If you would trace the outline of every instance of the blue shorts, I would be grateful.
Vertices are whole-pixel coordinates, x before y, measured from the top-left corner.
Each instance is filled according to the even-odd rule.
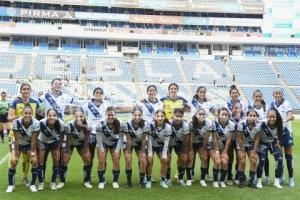
[[[117,145],[117,142],[116,142],[111,145],[103,144],[104,148],[111,150],[112,150],[116,149]]]
[[[266,159],[268,154],[268,151],[274,155],[274,156],[278,154],[279,155],[282,157],[282,153],[281,149],[277,146],[276,147],[276,142],[270,143],[266,143],[262,142],[261,144],[260,142],[258,154],[260,159]]]
[[[176,154],[179,154],[183,152],[183,142],[181,141],[179,142],[178,142],[172,147],[175,151]]]
[[[282,146],[285,147],[289,147],[293,146],[293,135],[286,127],[283,132],[282,139]]]
[[[203,147],[203,143],[201,142],[197,143],[193,143],[193,149],[196,150],[201,149],[199,148]]]
[[[247,153],[254,150],[254,146],[253,145],[251,146],[245,146],[245,152],[247,152]]]
[[[163,146],[153,147],[152,145],[152,148],[153,152],[154,152],[159,155],[160,154],[164,151],[163,150],[164,146],[162,145]]]
[[[19,145],[19,151],[22,152],[26,152],[31,151],[31,144],[26,144],[28,145]]]
[[[139,152],[141,150],[142,146],[141,142],[139,143],[135,146],[131,146],[131,152],[134,148],[135,152]],[[126,144],[126,148],[124,149],[127,149],[128,145],[127,147],[127,142]]]
[[[84,143],[80,143],[82,144],[75,145],[71,145],[71,150],[73,150],[75,148],[79,151],[83,149],[84,147]]]
[[[97,143],[96,138],[96,134],[90,133],[89,136],[89,144],[95,144],[96,146]]]
[[[54,150],[58,149],[60,142],[57,140],[51,143],[45,143],[41,141],[39,141],[39,148],[42,150]]]

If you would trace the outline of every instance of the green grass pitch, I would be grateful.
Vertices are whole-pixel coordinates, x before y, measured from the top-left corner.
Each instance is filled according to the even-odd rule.
[[[269,200],[291,200],[300,198],[300,176],[299,171],[300,161],[299,157],[300,149],[299,140],[300,142],[300,120],[293,122],[294,142],[294,173],[296,188],[290,189],[285,181],[284,189],[279,190],[270,185],[264,185],[264,188],[259,190],[245,187],[242,190],[235,186],[229,186],[225,189],[219,188],[213,188],[211,181],[208,188],[200,187],[199,182],[199,159],[197,159],[195,180],[192,187],[179,187],[176,183],[169,189],[162,189],[158,182],[153,184],[152,189],[142,189],[138,187],[138,168],[136,158],[133,162],[133,181],[134,185],[130,190],[123,187],[125,183],[124,164],[124,156],[122,155],[121,160],[120,189],[114,190],[111,185],[112,181],[112,169],[110,157],[109,158],[106,173],[106,179],[107,183],[104,191],[97,188],[98,183],[97,172],[97,158],[95,158],[92,174],[93,189],[87,189],[83,187],[82,182],[83,180],[82,163],[76,152],[74,152],[69,168],[66,185],[63,189],[56,191],[50,191],[49,186],[49,181],[51,174],[51,167],[52,163],[49,158],[46,179],[46,187],[44,191],[36,193],[32,193],[20,182],[21,169],[20,164],[17,170],[16,179],[16,188],[14,192],[10,194],[5,193],[7,185],[7,161],[0,165],[0,200],[15,200],[19,199],[26,200],[32,200],[37,199],[42,200],[47,199],[56,200],[66,200],[70,199],[75,200],[88,199],[119,200],[133,200],[142,199],[160,200],[164,199],[173,200],[177,199],[188,200],[199,200],[211,199],[234,200],[238,199],[241,200],[251,199],[256,200],[260,199]],[[0,160],[7,155],[8,150],[7,143],[0,144]],[[159,163],[156,158],[153,171],[155,180],[159,181]],[[270,176],[274,181],[274,159],[270,156]],[[175,173],[175,156],[173,156],[172,168],[172,177]],[[287,171],[285,166],[284,172],[286,176]]]

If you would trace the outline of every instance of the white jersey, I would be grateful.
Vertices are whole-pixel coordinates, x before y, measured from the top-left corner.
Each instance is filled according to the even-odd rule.
[[[172,129],[170,124],[166,123],[164,123],[162,127],[155,127],[155,124],[153,123],[150,125],[151,129],[148,140],[148,155],[151,156],[153,155],[152,148],[158,148],[162,146],[163,146],[162,157],[163,158],[167,158],[167,155],[170,138],[172,133]]]
[[[214,128],[213,128],[216,132],[217,133],[218,141],[224,142],[222,143],[225,144],[230,135],[235,131],[236,126],[234,122],[229,120],[228,120],[226,125],[224,128],[220,123],[218,119],[216,120],[215,120],[214,124]]]
[[[148,122],[150,124],[154,122],[155,112],[160,109],[163,109],[163,103],[157,99],[155,102],[153,102],[148,99],[147,99],[143,102],[138,102],[137,105],[142,109],[143,113],[143,114],[142,118]]]
[[[210,114],[210,110],[212,107],[212,103],[208,101],[206,101],[202,103],[197,100],[198,99],[193,98],[193,100],[191,102],[191,113],[193,116],[198,108],[202,108],[204,109],[207,116]]]
[[[82,106],[82,108],[85,114],[89,127],[93,128],[92,129],[91,133],[94,134],[96,134],[96,127],[99,122],[105,119],[106,109],[110,106],[108,102],[107,101],[103,101],[99,106],[96,106],[93,100],[91,100]]]
[[[264,121],[261,126],[261,137],[260,137],[262,142],[267,143],[271,143],[278,140],[277,133],[277,128],[272,129],[268,126],[268,122],[266,121]]]
[[[197,144],[202,142],[204,137],[210,132],[212,132],[214,129],[214,125],[212,121],[206,118],[202,126],[197,127],[193,127],[192,121],[190,124],[190,129],[193,133],[193,143]]]
[[[99,150],[104,151],[104,146],[115,146],[115,151],[118,152],[119,152],[120,149],[123,142],[124,135],[122,130],[121,129],[122,127],[120,122],[120,127],[121,125],[119,132],[115,133],[113,129],[109,127],[109,126],[106,119],[105,120],[98,123],[96,127],[96,137],[97,143]]]
[[[291,105],[288,101],[284,100],[283,101],[283,102],[279,104],[277,104],[274,102],[271,103],[271,108],[276,108],[280,114],[282,118],[283,121],[286,121],[289,112],[292,112],[293,109]],[[291,134],[292,132],[292,125],[291,120],[285,123],[283,123],[283,128],[287,128]],[[285,131],[283,131],[283,134],[285,134]]]
[[[243,120],[245,121],[241,121],[238,125],[237,130],[239,133],[244,135],[244,146],[247,147],[252,147],[254,144],[255,138],[257,134],[261,132],[261,127],[262,123],[255,123],[254,127],[251,130],[248,126],[248,124],[247,120]]]
[[[30,145],[31,143],[31,139],[33,134],[39,134],[40,129],[39,126],[39,121],[33,118],[32,119],[31,123],[30,123],[29,127],[26,128],[23,123],[23,117],[17,118],[19,119],[14,120],[12,127],[13,131],[18,134],[19,138],[19,145],[23,146],[24,145]]]
[[[264,109],[263,105],[261,108],[257,108],[254,104],[255,103],[250,103],[248,106],[247,111],[247,113],[249,109],[253,109],[257,112],[258,116],[258,118],[257,116],[258,121],[262,122],[263,121],[267,118],[267,113],[269,109],[269,105],[267,104],[266,104]]]
[[[49,144],[50,144],[56,141],[59,141],[60,137],[63,133],[65,129],[65,125],[63,121],[59,119],[58,118],[58,123],[56,123],[55,127],[52,129],[50,129],[47,125],[47,118],[46,118],[39,121],[40,129],[40,133],[38,137],[39,141]]]
[[[190,128],[188,122],[184,121],[182,121],[181,127],[178,129],[175,128],[173,124],[174,123],[171,123],[172,127],[172,131],[171,140],[170,144],[173,146],[178,144],[183,141],[183,137],[189,134],[190,132]]]
[[[73,121],[68,122],[65,127],[65,133],[71,137],[71,146],[78,146],[84,144],[85,138],[85,134],[83,128],[77,129],[75,124],[75,120],[71,120]]]
[[[148,122],[146,120],[143,127],[134,128],[133,123],[131,119],[130,121],[124,124],[123,123],[122,129],[124,133],[129,135],[131,138],[132,142],[132,146],[137,146],[142,142],[142,138],[144,134],[147,134],[147,136],[150,132],[150,126]]]
[[[61,93],[57,96],[50,92],[46,92],[42,97],[43,98],[39,98],[39,101],[41,101],[44,103],[45,111],[45,116],[47,112],[47,111],[52,108],[58,112],[58,119],[59,117],[62,121],[63,120],[65,109],[68,104],[71,104],[80,105],[80,102],[69,95],[64,93]]]

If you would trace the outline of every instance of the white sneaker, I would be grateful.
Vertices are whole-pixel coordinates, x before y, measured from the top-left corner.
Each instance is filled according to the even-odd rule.
[[[236,185],[239,185],[239,180],[236,179],[234,182]]]
[[[274,183],[274,187],[279,188],[277,189],[282,189],[283,188],[280,184],[280,180],[277,178],[275,178]]]
[[[214,189],[215,188],[219,188],[219,184],[218,181],[214,181],[213,184]]]
[[[6,193],[12,193],[15,188],[13,185],[9,185],[6,190]]]
[[[119,189],[119,185],[118,182],[114,182],[113,181],[112,186],[114,189]]]
[[[147,181],[145,185],[145,188],[150,189],[152,186],[152,182],[151,181]]]
[[[295,186],[294,179],[293,178],[289,178],[289,187],[294,188]]]
[[[262,183],[262,181],[260,177],[258,180],[257,178],[257,182],[256,187],[260,189],[263,188]]]
[[[93,187],[91,183],[89,182],[85,182],[84,185],[85,187],[90,189],[91,188]]]
[[[185,180],[178,180],[179,185],[183,187],[187,186],[186,185],[184,181]]]
[[[30,185],[29,190],[32,192],[37,192],[38,191],[35,185]]]
[[[167,183],[165,182],[167,181],[162,181],[161,179],[160,184],[160,186],[163,188],[168,189],[169,187]]]
[[[55,182],[51,182],[50,185],[50,189],[53,190],[57,190],[56,183]]]
[[[99,183],[98,186],[99,189],[104,189],[105,187],[105,183],[103,182],[101,183]]]
[[[187,180],[186,182],[186,186],[192,186],[192,180]]]
[[[64,187],[65,185],[65,183],[63,182],[59,182],[56,186],[57,189],[60,189]]]
[[[206,180],[200,180],[200,185],[203,187],[207,187],[207,185],[205,181]]]
[[[226,186],[225,182],[221,181],[220,184],[221,188],[226,188]]]
[[[43,191],[45,186],[45,184],[43,183],[39,183],[38,185],[38,189],[37,187],[38,191]]]

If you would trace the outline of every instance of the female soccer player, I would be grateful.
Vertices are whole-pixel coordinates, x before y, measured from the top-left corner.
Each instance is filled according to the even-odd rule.
[[[126,136],[127,142],[127,146],[125,151],[126,171],[127,182],[126,187],[129,188],[132,186],[131,178],[132,174],[132,149],[134,148],[138,158],[139,164],[140,179],[139,183],[140,187],[145,187],[144,180],[146,169],[146,163],[147,163],[145,150],[146,144],[146,137],[149,133],[150,131],[150,127],[148,123],[144,120],[142,118],[143,113],[141,109],[137,106],[133,108],[132,115],[132,120],[131,120],[124,124],[123,130]]]
[[[247,119],[239,123],[237,128],[238,134],[237,133],[238,151],[238,162],[239,164],[238,169],[238,173],[239,187],[243,187],[244,175],[245,166],[246,160],[246,153],[247,153],[250,163],[250,177],[248,186],[254,188],[257,186],[254,183],[254,181],[256,173],[258,158],[257,151],[260,140],[261,124],[256,121],[258,116],[255,110],[251,109],[247,111]]]
[[[154,152],[156,153],[160,160],[161,167],[160,168],[161,179],[160,180],[160,186],[164,188],[168,188],[168,186],[166,182],[167,164],[168,158],[168,150],[170,138],[172,133],[172,129],[171,126],[166,118],[166,113],[162,110],[157,110],[155,113],[155,117],[154,121],[155,122],[150,125],[151,129],[148,139],[148,158],[149,166],[152,166],[147,168],[147,179],[146,188],[151,188],[152,183],[151,180],[152,171],[153,153]]]
[[[50,187],[51,190],[57,190],[56,183],[56,179],[58,175],[59,168],[60,154],[60,149],[64,136],[65,125],[64,125],[63,121],[59,119],[56,110],[52,109],[48,109],[47,113],[46,114],[46,118],[40,121],[40,133],[38,138],[39,142],[40,155],[39,166],[40,164],[38,173],[42,173],[43,175],[43,167],[45,155],[45,153],[48,149],[51,152],[52,156],[53,166],[53,170]],[[38,190],[43,190],[44,188],[44,180],[39,180],[40,183],[38,187]]]
[[[228,166],[228,162],[229,158],[228,154],[228,150],[231,144],[233,135],[235,130],[235,124],[231,121],[229,119],[229,111],[225,108],[221,108],[219,111],[217,120],[214,123],[214,129],[216,134],[212,134],[212,138],[209,147],[210,145],[209,150],[210,156],[214,163],[213,176],[214,177],[213,186],[214,187],[218,188],[219,186],[219,173],[221,167],[220,187],[224,188],[226,187],[225,180],[227,174]]]
[[[200,182],[201,186],[206,187],[207,185],[205,181],[206,174],[208,170],[208,162],[209,158],[208,151],[208,140],[211,135],[213,131],[213,126],[214,128],[213,122],[207,118],[207,114],[205,108],[199,107],[196,111],[194,115],[190,124],[190,129],[191,133],[189,143],[189,151],[193,151],[188,153],[188,157],[187,172],[191,171],[189,169],[194,166],[196,154],[198,153],[201,161],[201,175]],[[187,173],[188,178],[186,183],[188,187],[189,186],[192,185],[192,177],[188,174]]]
[[[31,88],[30,84],[26,83],[22,83],[20,87],[20,97],[17,97],[12,103],[8,111],[8,121],[12,122],[14,120],[22,116],[23,108],[24,110],[25,105],[29,105],[32,107],[33,111],[33,117],[35,118],[37,113],[42,114],[43,114],[39,109],[39,103],[31,97]],[[23,161],[23,171],[22,180],[24,184],[24,185],[28,186],[30,185],[29,181],[27,177],[29,173],[30,167],[30,159],[27,155],[22,153]],[[9,136],[9,141],[14,141],[13,140],[13,133],[14,132],[10,131]],[[11,142],[10,143],[11,146]]]
[[[206,96],[206,91],[207,91],[206,87],[202,86],[199,86],[197,89],[196,93],[193,97],[192,101],[191,102],[192,107],[191,110],[192,114],[194,115],[197,109],[201,107],[201,108],[205,109],[206,115],[209,115],[210,111],[209,111],[212,106],[210,102],[208,100]]]
[[[3,91],[1,92],[0,107],[0,135],[2,143],[4,143],[4,132],[9,132],[9,128],[11,127],[7,127],[8,123],[7,118],[8,117],[9,101],[7,99],[7,95],[5,91]]]
[[[279,113],[276,109],[270,109],[267,113],[267,118],[262,124],[261,128],[260,143],[258,155],[259,155],[259,163],[257,169],[257,188],[263,188],[261,179],[265,160],[266,160],[267,152],[270,151],[270,153],[274,156],[275,162],[275,177],[274,186],[277,188],[283,188],[280,184],[280,178],[282,177],[283,169],[283,161],[281,148],[280,144],[282,139],[283,130],[282,119]]]
[[[271,103],[271,108],[276,108],[280,114],[282,118],[283,124],[283,129],[282,144],[281,144],[284,148],[285,157],[287,165],[288,172],[289,178],[289,186],[291,187],[295,187],[295,185],[293,177],[293,155],[292,157],[293,151],[292,153],[293,140],[292,125],[291,121],[295,119],[292,113],[292,107],[290,103],[283,98],[283,90],[280,88],[276,88],[273,93],[274,100],[275,101]]]
[[[32,174],[32,180],[29,188],[31,192],[37,192],[37,188],[36,188],[35,184],[37,177],[38,170],[37,168],[38,164],[37,153],[37,139],[39,132],[39,122],[33,118],[33,109],[28,105],[23,108],[23,116],[13,121],[14,142],[12,146],[13,146],[11,154],[10,165],[8,172],[8,180],[9,184],[6,192],[11,194],[15,188],[14,178],[16,171],[17,164],[21,153],[26,154],[30,158],[32,166],[31,172]]]
[[[184,110],[180,108],[175,108],[173,112],[173,118],[171,123],[172,127],[172,133],[170,142],[169,157],[168,161],[167,178],[166,176],[168,185],[171,185],[172,183],[170,179],[171,170],[171,166],[172,150],[174,149],[177,155],[178,177],[178,183],[182,186],[186,186],[186,185],[183,179],[186,170],[187,160],[187,154],[189,137],[190,133],[189,124],[185,121],[183,120],[184,114]]]
[[[253,103],[249,103],[248,108],[249,109],[253,109],[257,112],[258,116],[258,121],[260,121],[261,122],[266,120],[267,112],[269,110],[269,106],[265,101],[263,98],[263,95],[261,91],[259,90],[255,90],[253,93],[252,97],[253,99]],[[266,154],[264,162],[265,164],[264,168],[265,172],[265,182],[268,184],[270,184],[269,173],[269,165],[268,152],[265,152],[268,154]]]
[[[171,83],[168,87],[168,89],[169,95],[162,98],[161,100],[163,103],[163,108],[166,113],[166,116],[169,121],[172,118],[173,112],[175,108],[181,108],[185,110],[183,111],[187,111],[191,108],[188,105],[188,101],[182,97],[178,95],[179,90],[179,86],[175,83]]]
[[[83,170],[84,178],[83,184],[87,188],[92,188],[91,182],[91,164],[89,148],[89,128],[83,112],[81,110],[77,110],[73,116],[73,120],[66,124],[65,128],[65,132],[67,136],[67,140],[66,147],[65,151],[63,151],[64,154],[62,164],[60,168],[60,182],[55,186],[59,189],[64,187],[65,183],[66,175],[68,168],[68,164],[72,155],[74,148],[76,148],[84,164]]]
[[[118,183],[120,171],[120,150],[123,144],[124,139],[124,135],[121,129],[121,123],[116,117],[116,113],[114,107],[108,107],[106,110],[106,117],[104,121],[99,122],[96,128],[96,136],[98,151],[98,160],[99,158],[98,167],[98,176],[99,180],[98,189],[104,189],[106,183],[105,179],[106,163],[108,151],[110,152],[112,160],[113,166],[113,171],[112,169],[113,177],[113,181],[112,185],[114,189],[118,189],[119,185]]]
[[[91,168],[92,168],[95,152],[97,142],[96,141],[96,127],[99,122],[105,118],[105,112],[108,107],[109,107],[109,102],[105,101],[103,97],[104,93],[102,88],[98,87],[96,87],[93,91],[93,99],[89,101],[85,104],[82,107],[83,110],[85,114],[88,124],[91,129],[89,137],[89,149],[91,157]]]

